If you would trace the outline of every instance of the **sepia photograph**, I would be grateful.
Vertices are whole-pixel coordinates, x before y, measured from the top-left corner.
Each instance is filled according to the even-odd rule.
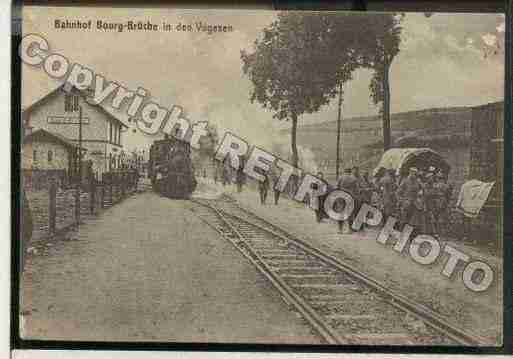
[[[35,5],[22,7],[21,42],[17,51],[21,65],[20,222],[18,237],[19,299],[19,337],[23,340],[86,342],[267,344],[290,345],[501,347],[503,343],[503,220],[505,15],[497,13],[377,12],[138,8],[107,8]]]

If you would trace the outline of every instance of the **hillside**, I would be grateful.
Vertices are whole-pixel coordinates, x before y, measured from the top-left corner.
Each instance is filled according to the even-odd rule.
[[[448,108],[437,108],[397,113],[391,115],[391,119],[392,125],[398,126],[405,130],[410,129],[415,129],[440,125],[445,122],[450,122],[455,119],[457,123],[463,117],[470,115],[471,107],[450,107]],[[345,128],[368,128],[377,126],[381,127],[381,117],[377,116],[363,116],[343,119]],[[337,122],[334,118],[334,120],[316,124],[301,125],[298,127],[304,130],[329,131],[336,130]]]
[[[441,152],[447,152],[451,146],[467,146],[470,135],[470,124],[472,109],[468,107],[451,107],[449,108],[438,108],[392,114],[391,118],[392,136],[395,146],[402,147],[420,147],[427,146]],[[379,159],[382,152],[382,125],[380,116],[368,116],[343,119],[342,128],[342,159],[343,165],[359,164],[366,168],[371,169]],[[328,175],[334,171],[336,151],[337,120],[317,124],[299,125],[298,130],[298,145],[311,149],[314,153],[320,170],[325,171]],[[288,134],[288,130],[282,130],[284,135]]]

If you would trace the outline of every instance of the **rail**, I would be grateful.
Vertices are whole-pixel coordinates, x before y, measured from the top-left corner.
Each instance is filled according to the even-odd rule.
[[[333,277],[342,273],[357,283],[371,289],[390,305],[411,315],[424,323],[438,333],[443,335],[458,344],[470,346],[483,346],[488,344],[484,338],[455,326],[427,307],[387,288],[382,284],[343,261],[328,254],[291,235],[286,231],[232,202],[217,200],[194,199],[193,202],[214,212],[225,228],[213,225],[206,220],[204,221],[226,238],[228,226],[232,243],[247,257],[251,260],[282,294],[305,318],[321,335],[330,344],[351,344],[355,342],[354,338],[350,335],[341,335],[306,301],[297,293],[297,289],[293,288],[269,265],[269,261],[264,258],[249,243],[253,232],[257,231],[261,234],[265,234],[275,240],[291,244],[297,249],[287,251],[283,249],[282,255],[296,255],[303,253],[312,258],[323,268],[329,268],[334,271]],[[291,277],[298,279],[319,276],[321,272],[313,270],[309,273]],[[221,203],[225,206],[233,206],[236,211],[218,208]],[[246,227],[245,233],[241,232],[239,226]],[[239,238],[235,242],[233,238]],[[241,216],[242,212],[246,216]]]

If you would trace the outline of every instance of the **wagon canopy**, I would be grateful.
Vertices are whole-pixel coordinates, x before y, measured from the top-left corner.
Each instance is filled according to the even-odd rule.
[[[384,153],[378,165],[374,170],[373,175],[377,174],[380,168],[391,169],[396,171],[396,175],[407,175],[409,168],[414,167],[420,170],[427,171],[430,167],[434,167],[436,171],[441,170],[444,174],[448,174],[450,170],[450,166],[442,156],[437,152],[429,148],[396,148],[388,150]]]

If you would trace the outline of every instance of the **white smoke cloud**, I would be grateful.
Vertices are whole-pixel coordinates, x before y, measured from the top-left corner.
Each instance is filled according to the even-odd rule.
[[[303,169],[305,171],[315,175],[316,174],[318,173],[319,169],[314,152],[310,149],[302,146],[298,146],[299,160],[299,167]]]

